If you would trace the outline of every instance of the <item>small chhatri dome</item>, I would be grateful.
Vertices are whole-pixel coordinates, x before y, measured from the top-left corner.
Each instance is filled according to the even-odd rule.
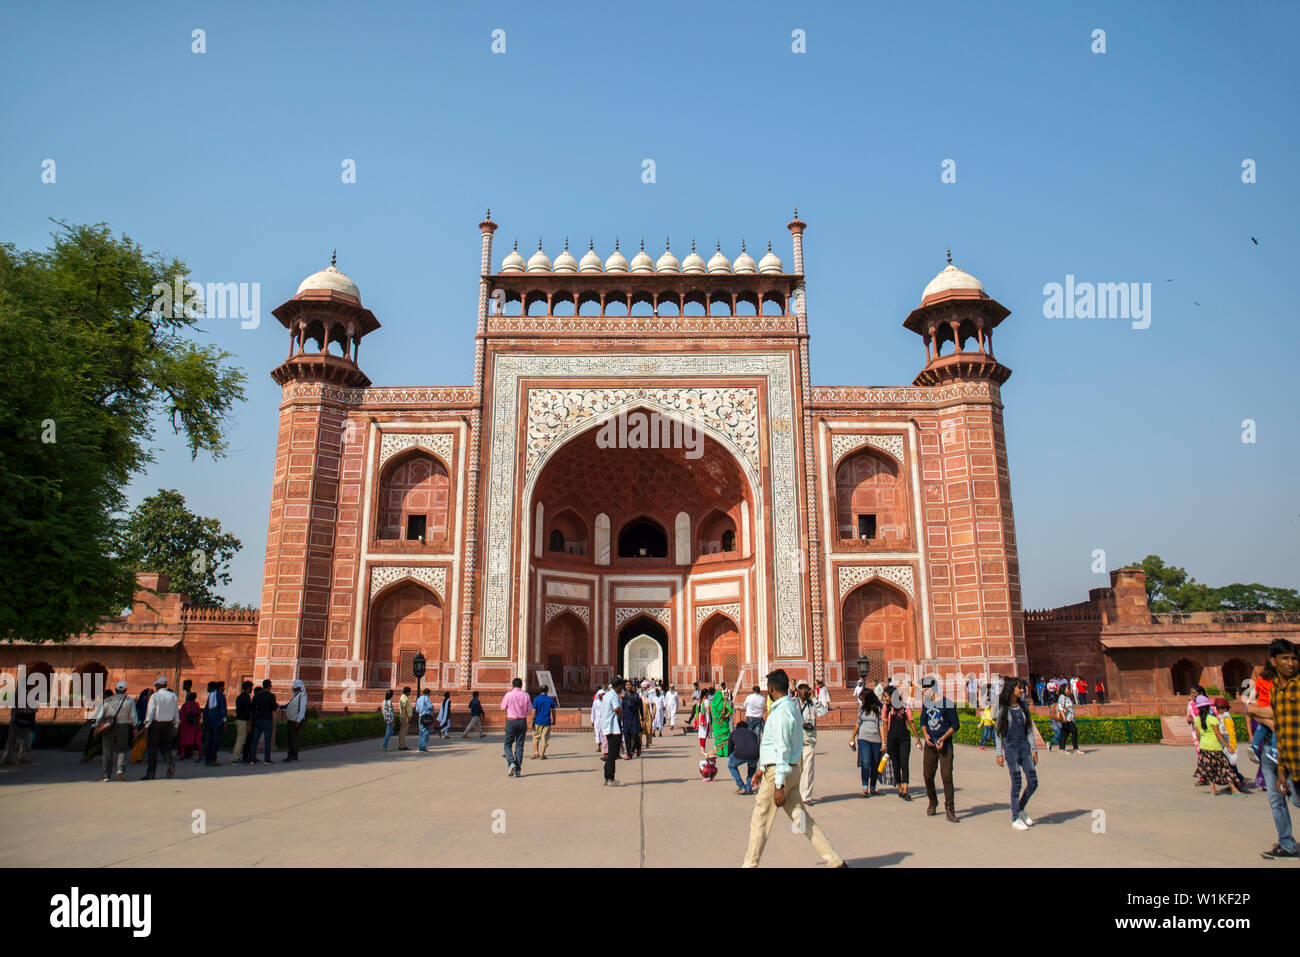
[[[923,291],[921,303],[923,306],[933,297],[945,296],[959,291],[976,294],[966,298],[989,298],[981,282],[977,278],[952,265],[950,249],[947,257],[947,265],[938,275],[927,284]]]
[[[615,250],[605,262],[605,273],[625,274],[629,272],[629,263],[619,250],[619,242],[616,237]]]
[[[550,272],[552,268],[551,260],[546,256],[542,249],[542,241],[539,236],[538,249],[529,259],[527,263],[527,272],[531,273],[536,272]]]
[[[568,239],[566,236],[564,249],[554,262],[553,272],[558,273],[566,273],[564,274],[576,273],[578,269],[578,262],[571,254],[568,249]]]
[[[710,259],[707,265],[707,273],[723,273],[730,274],[732,271],[732,266],[730,260],[720,252],[720,241],[715,242],[715,254]]]
[[[654,272],[654,265],[653,261],[644,250],[644,239],[642,239],[640,251],[634,256],[630,264],[631,272],[635,274],[645,274]]]
[[[665,252],[659,259],[656,264],[656,271],[660,273],[668,273],[679,274],[681,271],[681,265],[674,255],[670,252],[669,237],[665,238]]]
[[[691,251],[683,260],[681,264],[681,272],[684,274],[704,274],[707,270],[705,262],[695,251],[695,241],[692,237]]]
[[[331,262],[328,267],[309,276],[300,283],[294,298],[302,296],[306,292],[333,292],[354,300],[358,306],[362,304],[359,289],[354,282],[336,267],[336,249],[331,257]]]
[[[600,273],[602,270],[602,262],[600,256],[594,252],[594,238],[589,240],[589,248],[580,261],[578,271],[581,273]]]
[[[744,240],[742,238],[742,252],[735,261],[733,268],[733,272],[738,275],[751,275],[757,273],[757,264],[751,256],[747,253]]]
[[[773,253],[771,247],[771,242],[769,239],[767,252],[758,263],[758,270],[760,274],[779,274],[783,273],[783,265],[782,260]]]
[[[512,251],[505,256],[502,262],[500,269],[500,273],[523,273],[526,269],[526,263],[522,256],[518,253],[516,237]]]

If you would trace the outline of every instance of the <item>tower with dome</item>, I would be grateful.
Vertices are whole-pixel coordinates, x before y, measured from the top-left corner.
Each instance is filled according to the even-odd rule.
[[[665,241],[655,256],[642,236],[614,238],[605,257],[592,236],[579,257],[567,237],[524,258],[516,240],[494,268],[495,221],[482,221],[476,347],[471,385],[373,385],[360,366],[361,339],[377,332],[372,348],[385,348],[379,320],[364,307],[358,286],[334,264],[308,277],[274,314],[289,333],[288,358],[271,373],[283,390],[255,671],[257,678],[302,678],[325,710],[368,710],[390,689],[413,684],[417,654],[427,662],[422,684],[450,692],[504,690],[517,675],[532,689],[548,674],[563,702],[589,701],[592,689],[617,675],[661,678],[678,686],[709,679],[748,686],[778,666],[794,678],[825,679],[834,697],[847,696],[862,667],[873,681],[897,674],[1028,673],[1000,390],[1011,371],[993,357],[993,331],[1008,314],[974,277],[949,263],[927,286],[903,326],[923,339],[926,361],[910,386],[814,385],[811,377],[801,221],[795,211],[789,269],[770,244],[757,261],[745,241],[731,260],[718,240]]]

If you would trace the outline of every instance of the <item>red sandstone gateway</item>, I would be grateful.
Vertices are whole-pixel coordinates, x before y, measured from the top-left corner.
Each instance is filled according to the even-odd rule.
[[[762,257],[663,253],[601,256],[510,252],[492,272],[494,221],[483,221],[474,384],[467,387],[373,387],[356,362],[362,339],[380,327],[354,283],[333,265],[307,279],[275,314],[289,333],[289,357],[272,373],[283,393],[254,677],[302,678],[326,710],[342,710],[344,692],[356,688],[352,710],[376,708],[384,690],[414,683],[410,662],[422,651],[434,689],[505,689],[516,675],[535,686],[538,671],[550,671],[562,698],[589,703],[591,688],[618,673],[661,677],[679,686],[704,677],[744,687],[778,666],[795,678],[820,677],[847,695],[862,660],[872,678],[919,666],[940,672],[1028,672],[1000,395],[1010,371],[993,358],[991,333],[1009,313],[952,262],[927,286],[905,326],[923,337],[927,363],[912,385],[892,388],[811,385],[801,222],[795,215],[791,270],[770,250]],[[698,449],[597,441],[611,419],[636,415],[699,429]]]

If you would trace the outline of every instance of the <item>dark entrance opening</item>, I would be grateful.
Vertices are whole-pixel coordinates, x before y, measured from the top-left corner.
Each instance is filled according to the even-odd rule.
[[[666,532],[654,522],[642,518],[626,526],[620,534],[618,541],[618,557],[623,558],[666,558],[668,554],[668,544]]]
[[[665,629],[658,621],[640,616],[625,624],[620,630],[618,636],[618,658],[615,670],[627,678],[646,678],[648,674],[623,674],[626,667],[624,653],[628,644],[640,636],[647,635],[659,645],[659,675],[666,684],[668,679],[667,662],[668,635]]]

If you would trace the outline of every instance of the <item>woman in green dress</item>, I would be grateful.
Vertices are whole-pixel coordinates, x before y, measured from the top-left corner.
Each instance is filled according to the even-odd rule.
[[[732,728],[731,723],[732,710],[724,694],[714,691],[709,703],[712,725],[712,730],[717,757],[729,757],[729,740]]]

